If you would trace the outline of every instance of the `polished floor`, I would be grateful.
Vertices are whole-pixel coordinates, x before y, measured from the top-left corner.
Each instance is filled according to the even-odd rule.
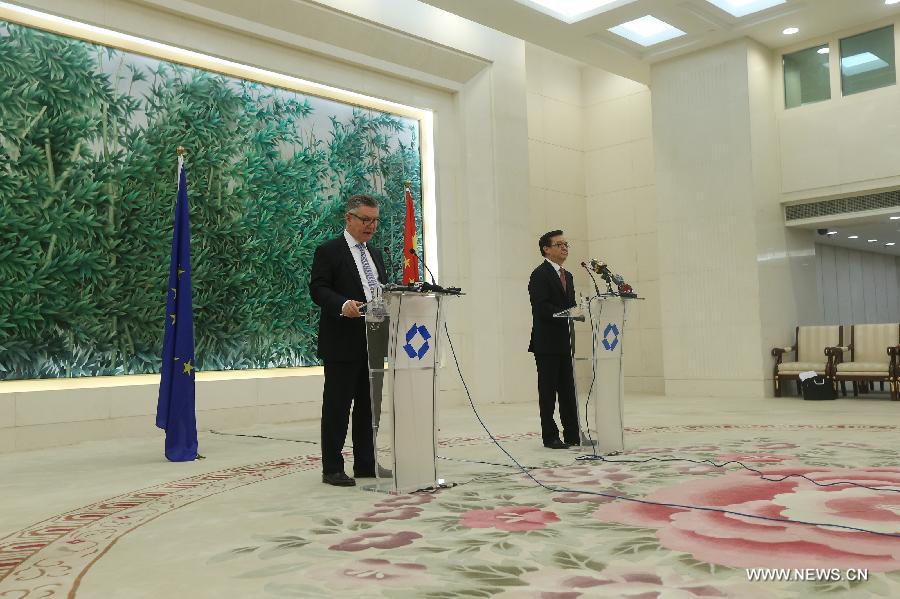
[[[0,455],[0,596],[108,597],[399,596],[535,596],[564,591],[573,596],[670,596],[689,596],[703,585],[724,596],[812,596],[823,589],[810,583],[747,583],[743,569],[797,561],[767,558],[792,545],[821,548],[809,567],[870,568],[874,578],[865,586],[835,586],[833,596],[889,596],[900,592],[895,561],[900,565],[900,493],[881,491],[878,519],[836,512],[800,484],[767,497],[775,505],[787,494],[795,498],[778,508],[800,520],[858,528],[845,556],[832,540],[800,531],[777,541],[753,530],[740,547],[725,544],[709,554],[710,542],[694,542],[702,526],[721,526],[727,539],[729,522],[700,524],[688,535],[692,514],[662,517],[610,499],[610,494],[674,503],[689,498],[717,504],[724,483],[774,492],[775,486],[755,482],[753,473],[693,463],[627,463],[660,455],[697,460],[742,461],[754,467],[829,473],[841,481],[853,477],[875,487],[900,486],[900,468],[894,467],[900,446],[899,405],[878,394],[865,398],[810,403],[791,397],[772,399],[701,399],[633,396],[626,399],[626,452],[621,463],[579,463],[577,450],[548,450],[540,446],[536,404],[486,405],[480,411],[488,427],[534,476],[524,476],[488,438],[467,405],[445,409],[441,416],[441,468],[448,481],[467,484],[432,495],[393,496],[323,485],[319,480],[318,421],[200,433],[203,460],[175,465],[161,458],[161,437],[84,443],[67,447]],[[757,496],[740,498],[741,510],[765,510]],[[866,502],[865,489],[842,489],[847,501]],[[558,490],[556,494],[536,486],[535,479]],[[603,539],[591,552],[580,551]]]

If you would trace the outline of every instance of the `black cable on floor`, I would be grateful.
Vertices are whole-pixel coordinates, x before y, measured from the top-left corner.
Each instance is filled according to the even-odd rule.
[[[651,457],[640,459],[610,459],[604,456],[596,455],[578,456],[575,460],[596,460],[611,464],[624,464],[647,463],[652,461],[667,462],[687,462],[702,465],[709,465],[719,468],[724,468],[731,464],[736,464],[742,468],[758,475],[760,479],[772,482],[781,482],[790,478],[801,478],[819,487],[846,486],[851,486],[875,491],[900,492],[900,488],[894,487],[879,487],[869,486],[849,481],[834,481],[827,483],[822,483],[812,479],[803,474],[797,473],[774,477],[765,473],[738,460],[728,460],[720,464],[710,459],[694,460],[696,459],[674,457],[668,458]]]
[[[281,441],[316,445],[320,445],[318,441],[312,441],[293,439],[280,438],[261,435],[256,435],[236,433],[228,433],[217,431],[211,429],[207,431],[212,434],[223,436],[230,436],[252,438]]]

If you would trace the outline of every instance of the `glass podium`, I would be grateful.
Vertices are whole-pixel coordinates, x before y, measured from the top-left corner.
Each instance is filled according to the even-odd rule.
[[[623,419],[625,335],[629,305],[638,298],[621,296],[617,294],[600,294],[583,300],[580,305],[553,315],[573,321],[584,321],[589,336],[578,338],[572,334],[572,355],[581,441],[581,445],[590,448],[594,455],[613,455],[623,452],[625,448]]]
[[[367,307],[365,317],[371,391],[376,469],[376,478],[373,483],[359,485],[364,489],[399,494],[436,486],[438,482],[436,459],[440,353],[442,349],[440,341],[443,324],[442,302],[448,294],[432,291],[425,292],[410,290],[379,290]]]

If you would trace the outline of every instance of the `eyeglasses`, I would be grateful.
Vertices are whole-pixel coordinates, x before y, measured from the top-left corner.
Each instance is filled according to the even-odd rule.
[[[552,246],[569,249],[571,246],[569,242],[556,242],[558,243],[553,243]]]
[[[349,211],[348,214],[352,216],[361,221],[364,226],[372,225],[377,226],[381,220],[378,218],[361,217]]]

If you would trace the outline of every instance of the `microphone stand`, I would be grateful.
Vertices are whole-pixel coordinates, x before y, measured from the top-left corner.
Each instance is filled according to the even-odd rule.
[[[421,290],[425,292],[430,291],[453,294],[457,295],[461,294],[461,289],[457,287],[452,287],[444,288],[436,283],[436,279],[431,271],[428,267],[423,257],[418,254],[415,249],[411,247],[409,251],[410,254],[417,257],[427,273],[431,277],[432,281],[430,284],[426,281],[422,281]]]
[[[432,284],[437,288],[436,280],[433,274],[427,266],[423,257],[419,256],[415,248],[409,247],[409,253],[417,258],[421,263],[423,267],[430,276],[432,280]]]
[[[583,260],[580,265],[586,269],[591,279],[595,289],[596,295],[601,296],[598,285],[591,268],[590,268]]]

